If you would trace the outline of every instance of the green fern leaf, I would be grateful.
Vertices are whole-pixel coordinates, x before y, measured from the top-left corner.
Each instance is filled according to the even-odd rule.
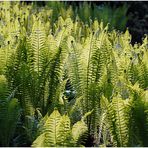
[[[74,141],[76,144],[77,145],[81,144],[79,143],[81,139],[80,138],[85,134],[87,134],[85,133],[89,130],[88,129],[86,125],[83,121],[79,121],[73,125],[72,130],[72,136],[74,139]]]
[[[114,145],[119,146],[128,146],[128,120],[129,122],[128,117],[128,113],[127,111],[128,103],[126,99],[125,101],[120,98],[113,98],[112,102],[109,107],[108,110],[108,117],[110,125],[111,135],[112,133]]]

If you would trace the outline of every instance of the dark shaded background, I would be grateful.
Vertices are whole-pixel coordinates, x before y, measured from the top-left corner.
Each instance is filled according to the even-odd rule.
[[[119,2],[115,1],[117,2],[107,2],[109,5],[113,7],[113,6],[117,7],[123,5],[124,3],[128,3],[126,4],[129,5],[129,9],[128,10],[127,15],[131,16],[130,17],[126,25],[129,29],[129,31],[132,35],[132,42],[140,42],[141,44],[142,39],[144,35],[144,34],[148,34],[148,2],[146,1],[142,1],[126,2]],[[94,3],[98,4],[100,3],[96,2]]]
[[[129,7],[127,14],[128,15],[130,16],[129,20],[127,22],[126,27],[128,27],[130,34],[131,32],[132,38],[132,43],[139,42],[137,43],[141,43],[144,36],[144,34],[148,34],[148,1],[127,1],[129,2],[123,1],[110,1],[106,2],[102,1],[93,1],[88,3],[96,3],[94,4],[99,5],[106,4],[116,8],[120,6],[121,6],[126,3]],[[84,1],[78,2],[74,1],[76,2],[69,2],[67,3],[72,4],[76,3],[78,5]]]

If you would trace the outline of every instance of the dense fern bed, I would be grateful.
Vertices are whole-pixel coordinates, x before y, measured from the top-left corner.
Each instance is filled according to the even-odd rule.
[[[143,39],[143,43],[131,45],[131,36],[127,29],[125,33],[120,33],[114,30],[108,32],[108,26],[104,26],[102,22],[94,21],[90,21],[90,25],[86,24],[78,18],[73,20],[70,16],[70,10],[63,10],[65,17],[59,16],[57,20],[53,22],[53,16],[52,9],[44,8],[38,8],[31,4],[27,5],[19,2],[0,2],[0,96],[0,146],[17,146],[50,147],[60,147],[99,146],[113,146],[117,147],[138,146],[148,146],[148,41],[147,34]]]

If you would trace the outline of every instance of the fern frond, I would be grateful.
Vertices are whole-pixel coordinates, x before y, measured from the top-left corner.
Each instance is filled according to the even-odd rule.
[[[63,75],[65,67],[65,63],[67,59],[68,55],[67,48],[68,50],[67,43],[67,37],[63,38],[61,35],[61,40],[59,44],[55,50],[56,50],[56,53],[52,59],[49,66],[50,67],[49,70],[49,74],[48,72],[49,80],[48,78],[49,84],[49,99],[47,103],[46,109],[48,109],[50,105],[51,105],[51,108],[53,108],[57,106],[58,104],[59,98],[56,98],[56,90],[58,93],[57,89],[59,86],[61,82],[62,84],[63,79]],[[51,101],[51,104],[50,103]]]
[[[142,62],[140,65],[139,74],[139,82],[141,86],[141,88],[146,89],[148,88],[148,66],[147,68],[146,63]]]
[[[129,129],[130,135],[129,143],[132,145],[135,144],[142,146],[146,146],[148,145],[147,140],[148,135],[147,132],[147,105],[148,105],[146,97],[147,91],[144,91],[140,88],[139,88],[138,84],[135,84],[135,85],[131,87],[131,99],[130,103],[131,107],[130,113],[131,113]],[[136,141],[135,142],[135,137],[138,140]]]
[[[72,140],[71,137],[71,129],[70,120],[68,116],[67,115],[63,115],[61,118],[57,128],[58,133],[57,131],[57,145],[62,146],[67,146],[70,145],[68,146],[72,145],[73,141],[70,140]]]
[[[82,60],[81,59],[82,55],[83,57],[83,52],[80,56],[80,54],[79,50],[82,50],[80,45],[75,43],[75,41],[72,41],[72,50],[69,55],[68,60],[69,61],[68,66],[68,75],[72,84],[73,87],[76,91],[76,96],[79,97],[84,94],[84,88],[85,76],[84,71],[85,73],[85,65],[84,65]],[[85,58],[84,56],[83,58]]]
[[[31,58],[27,61],[30,61],[30,65],[32,62],[31,60],[33,60],[34,70],[39,74],[40,74],[44,61],[44,56],[46,56],[46,52],[45,54],[46,48],[47,48],[45,42],[46,44],[46,37],[45,30],[43,26],[43,25],[40,20],[36,20],[34,23],[32,30],[32,32],[28,40],[29,48],[29,50],[30,56],[27,56]]]
[[[128,120],[129,122],[128,117],[128,113],[127,111],[128,103],[127,101],[129,100],[123,100],[120,98],[114,98],[113,97],[112,102],[109,107],[107,112],[108,116],[108,119],[110,124],[109,124],[111,132],[111,134],[113,137],[113,144],[116,146],[128,146]]]
[[[3,146],[9,146],[10,144],[10,140],[13,138],[16,127],[20,114],[20,106],[18,100],[14,98],[13,97],[12,99],[13,95],[9,95],[8,84],[6,78],[2,76],[0,76],[0,132],[0,144]]]
[[[61,116],[59,112],[56,110],[54,110],[54,111],[47,120],[45,124],[45,145],[48,146],[57,146],[58,139],[57,138],[58,134],[57,127],[60,121]]]
[[[87,127],[84,121],[79,121],[72,126],[74,127],[71,127],[71,123],[69,117],[66,115],[61,116],[59,112],[55,109],[48,118],[48,116],[45,116],[42,120],[39,125],[39,131],[40,135],[37,138],[33,143],[32,146],[36,147],[37,146],[58,146],[79,146],[81,143],[81,138],[87,130]]]
[[[44,133],[40,135],[39,135],[34,142],[33,141],[32,147],[46,147],[45,142],[45,133]]]
[[[83,139],[79,139],[84,135],[84,133],[85,135],[88,130],[88,129],[86,125],[83,121],[79,121],[73,125],[72,130],[72,136],[74,139],[74,143],[75,141],[76,145],[80,145],[80,141]]]

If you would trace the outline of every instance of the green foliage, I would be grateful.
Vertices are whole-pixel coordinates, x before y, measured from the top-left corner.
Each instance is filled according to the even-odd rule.
[[[58,110],[54,110],[48,118],[48,115],[47,115],[43,118],[39,124],[39,130],[38,128],[39,133],[38,133],[39,135],[35,141],[34,141],[32,146],[34,147],[38,147],[38,146],[42,147],[46,146],[45,147],[67,146],[80,146],[80,141],[79,141],[82,135],[87,132],[87,127],[83,120],[79,121],[76,123],[71,127],[71,125],[69,117],[66,115],[61,116]]]
[[[138,84],[135,84],[132,88],[131,86],[132,92],[131,98],[132,97],[130,104],[131,106],[130,115],[131,119],[129,120],[130,122],[129,128],[130,136],[131,136],[129,140],[130,144],[132,145],[136,143],[139,145],[147,146],[148,145],[147,141],[148,135],[147,131],[148,125],[147,119],[148,117],[147,111],[148,107],[147,92],[148,91],[144,91],[140,88],[139,88]],[[134,140],[136,139],[137,141]],[[141,129],[143,130],[140,130]]]
[[[107,4],[98,6],[95,4],[94,4],[87,2],[81,2],[77,8],[73,2],[72,5],[69,6],[67,2],[60,2],[54,1],[56,2],[46,2],[47,7],[51,9],[52,10],[51,15],[52,23],[56,21],[59,16],[59,14],[65,19],[68,17],[70,17],[75,20],[76,19],[81,20],[86,24],[91,25],[94,20],[99,20],[99,22],[104,21],[102,22],[106,25],[105,26],[109,23],[109,29],[111,30],[115,29],[124,31],[126,26],[126,24],[129,18],[129,16],[127,16],[128,6],[129,5],[124,4],[124,5],[117,8],[112,8],[108,5]]]
[[[9,95],[7,81],[4,75],[0,75],[0,132],[0,145],[5,146],[9,146],[12,138],[13,138],[15,131],[17,123],[19,119],[20,113],[20,106],[18,100],[15,98],[13,98],[15,92],[13,92],[10,94]]]
[[[129,118],[128,113],[129,113],[128,110],[128,106],[129,106],[127,101],[129,100],[123,100],[120,98],[113,98],[112,101],[113,102],[109,105],[107,113],[109,115],[107,115],[109,119],[108,119],[110,123],[109,123],[111,134],[113,137],[113,143],[114,145],[119,147],[120,145],[120,147],[124,146],[128,146],[128,136],[130,135],[127,135],[128,131]]]
[[[148,51],[147,47],[148,41],[146,36],[141,45],[137,44],[131,46],[131,37],[127,29],[125,33],[119,33],[114,30],[110,32],[110,28],[97,20],[92,21],[88,26],[81,19],[87,19],[93,13],[88,3],[84,3],[80,7],[85,8],[78,12],[82,15],[79,19],[73,12],[71,6],[67,9],[66,5],[59,3],[58,8],[54,7],[57,3],[53,1],[51,7],[39,8],[34,5],[27,5],[24,3],[12,2],[1,2],[0,6],[2,10],[0,14],[1,19],[0,22],[1,39],[0,44],[0,110],[0,120],[1,138],[0,142],[1,146],[18,145],[14,142],[20,140],[20,147],[23,140],[21,131],[23,131],[25,141],[27,146],[33,142],[32,146],[81,146],[83,141],[86,137],[85,133],[88,129],[88,135],[92,136],[94,146],[148,146],[147,140],[148,138],[148,109],[147,91],[148,85]],[[53,12],[58,10],[62,15],[58,17]],[[68,91],[74,96],[68,97],[67,92]],[[15,132],[16,126],[21,129]],[[19,119],[20,111],[21,107],[21,118]],[[110,12],[106,7],[106,13]],[[21,125],[16,124],[20,120]],[[118,9],[115,13],[121,12]],[[83,11],[88,12],[83,15]],[[14,141],[11,139],[16,136]]]
[[[112,30],[114,28],[115,29],[124,31],[125,29],[126,24],[129,18],[129,16],[127,16],[128,6],[129,5],[125,4],[124,5],[117,8],[112,8],[109,6],[107,5],[101,6],[97,9],[96,7],[98,6],[95,6],[96,9],[94,11],[94,16],[99,20],[103,21],[106,26],[109,22],[109,29]]]

